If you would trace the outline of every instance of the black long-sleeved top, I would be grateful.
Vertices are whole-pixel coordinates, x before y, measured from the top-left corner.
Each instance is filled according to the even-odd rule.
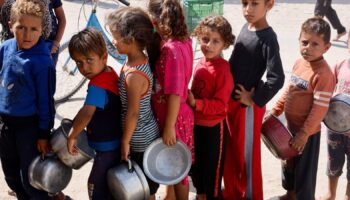
[[[229,61],[231,68],[231,73],[233,74],[235,87],[231,95],[234,100],[235,90],[238,89],[237,85],[240,84],[244,86],[246,90],[251,90],[251,88],[255,87],[255,94],[253,98],[254,103],[261,107],[265,105],[282,87],[284,83],[284,74],[281,60],[279,52],[279,46],[276,35],[271,27],[257,31],[248,31],[248,24],[245,24],[242,29],[237,39],[233,52]],[[266,83],[261,79],[266,70]]]

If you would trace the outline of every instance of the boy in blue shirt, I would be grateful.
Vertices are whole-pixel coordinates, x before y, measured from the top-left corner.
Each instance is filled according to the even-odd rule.
[[[46,192],[37,190],[29,184],[28,175],[28,168],[33,159],[41,153],[43,155],[50,151],[50,146],[48,140],[50,135],[50,131],[53,126],[55,113],[53,96],[55,88],[55,71],[53,62],[50,56],[50,52],[42,36],[45,12],[47,12],[45,5],[41,0],[17,0],[11,9],[10,26],[15,38],[5,41],[0,47],[0,121],[1,125],[0,134],[0,155],[2,168],[8,185],[16,194],[18,199],[34,199],[38,200],[51,199]]]

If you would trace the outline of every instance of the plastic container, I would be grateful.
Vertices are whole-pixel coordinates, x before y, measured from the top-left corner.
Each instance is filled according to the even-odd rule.
[[[192,32],[202,18],[209,15],[223,15],[223,10],[224,0],[183,0],[183,5],[186,18],[186,22],[190,31]]]

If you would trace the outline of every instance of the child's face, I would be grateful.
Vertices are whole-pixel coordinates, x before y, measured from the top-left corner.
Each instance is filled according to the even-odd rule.
[[[16,39],[19,51],[20,50],[25,49],[29,49],[35,45],[36,45],[39,40],[39,39],[42,34],[42,19],[38,17],[30,15],[22,14],[24,15],[19,15],[17,20],[16,21],[12,23],[10,22],[9,24],[14,35]]]
[[[113,33],[112,31],[112,35],[114,39],[113,41],[113,45],[117,48],[119,53],[122,54],[128,54],[129,44],[125,42],[118,32],[114,31]]]
[[[76,62],[78,69],[82,75],[89,79],[91,79],[105,70],[107,65],[106,66],[107,60],[107,53],[101,57],[97,54],[96,53],[91,51],[88,56],[79,53],[77,52],[72,55],[73,60]]]
[[[204,29],[202,33],[198,38],[200,43],[201,49],[201,50],[203,54],[207,60],[212,60],[217,58],[221,56],[220,55],[222,51],[225,47],[225,43],[223,39],[220,34],[216,31],[214,31],[208,27],[204,27]]]
[[[259,26],[259,24],[264,23],[266,20],[266,15],[267,11],[271,9],[273,4],[273,0],[265,1],[267,0],[241,0],[242,4],[243,14],[248,23],[252,24],[255,26]]]
[[[331,44],[325,42],[322,35],[318,35],[314,33],[307,33],[303,31],[302,31],[300,35],[299,42],[300,48],[300,52],[303,58],[309,62],[317,60],[322,57],[324,53],[326,53],[328,49],[329,49]]]

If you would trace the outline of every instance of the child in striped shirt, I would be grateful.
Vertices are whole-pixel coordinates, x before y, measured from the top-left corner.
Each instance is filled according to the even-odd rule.
[[[330,27],[328,23],[321,18],[315,17],[307,20],[302,24],[301,31],[299,38],[300,52],[302,57],[295,62],[290,80],[288,86],[272,110],[272,114],[278,116],[284,111],[287,121],[288,128],[294,136],[290,143],[291,146],[300,152],[300,155],[284,162],[282,169],[282,185],[288,192],[279,199],[314,199],[320,142],[320,133],[321,123],[328,109],[330,99],[332,95],[335,85],[335,79],[326,61],[324,60],[323,55],[330,47]]]

